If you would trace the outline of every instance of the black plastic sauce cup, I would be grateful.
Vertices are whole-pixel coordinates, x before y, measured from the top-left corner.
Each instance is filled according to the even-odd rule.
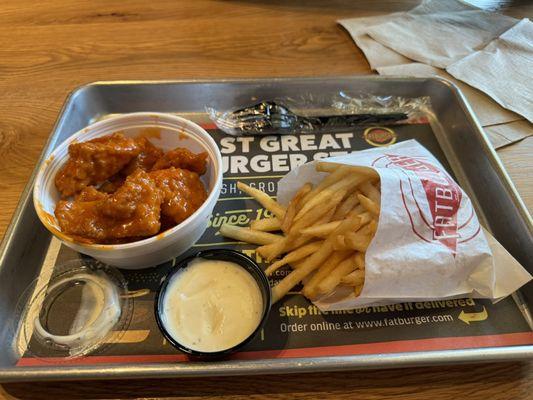
[[[205,360],[214,359],[222,359],[238,351],[251,341],[261,329],[266,321],[271,307],[271,292],[268,279],[263,271],[252,259],[240,252],[234,250],[224,249],[213,249],[202,251],[178,261],[175,267],[167,274],[160,287],[156,296],[155,307],[155,317],[160,330],[168,341],[179,350],[193,358]],[[263,307],[261,319],[257,327],[248,337],[238,344],[230,348],[224,350],[213,352],[204,352],[191,349],[180,343],[168,333],[162,318],[164,298],[168,284],[176,273],[179,273],[182,269],[187,268],[191,261],[199,258],[209,260],[216,260],[232,262],[237,264],[243,268],[254,278],[258,285],[261,292]]]

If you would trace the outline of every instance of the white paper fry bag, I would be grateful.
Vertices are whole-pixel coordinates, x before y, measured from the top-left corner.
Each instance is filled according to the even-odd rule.
[[[371,167],[377,171],[381,180],[381,210],[376,233],[366,253],[365,262],[365,283],[360,296],[356,298],[351,288],[338,287],[333,294],[314,303],[324,310],[337,310],[354,308],[363,305],[460,297],[467,296],[497,299],[508,295],[532,279],[531,275],[517,262],[491,237],[487,241],[486,233],[480,225],[469,198],[430,152],[413,139],[384,148],[376,148],[321,160],[341,164]],[[308,163],[291,172],[278,183],[278,200],[285,205],[304,182],[316,183],[321,181],[325,174],[316,172],[314,163]]]

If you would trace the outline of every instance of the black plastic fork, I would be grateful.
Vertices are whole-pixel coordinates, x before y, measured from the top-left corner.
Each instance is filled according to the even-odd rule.
[[[234,111],[221,120],[217,120],[217,124],[221,125],[222,128],[229,128],[235,131],[239,131],[243,134],[287,134],[302,131],[331,130],[337,130],[349,128],[361,125],[390,123],[407,119],[407,114],[403,113],[385,113],[381,114],[377,113],[373,114],[369,113],[341,115],[319,116],[302,116],[294,113],[284,105],[271,101],[264,101],[257,104]]]

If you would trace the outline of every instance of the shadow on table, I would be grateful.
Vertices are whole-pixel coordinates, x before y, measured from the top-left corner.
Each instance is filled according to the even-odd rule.
[[[485,398],[491,398],[491,394],[508,392],[510,399],[528,398],[527,388],[532,368],[528,363],[508,363],[399,369],[375,371],[362,371],[234,377],[166,379],[54,382],[28,383],[12,383],[3,385],[4,397],[0,387],[0,398],[10,398],[39,400],[44,399],[90,399],[174,398],[228,397],[245,399],[259,395],[280,398],[354,398],[350,395],[367,394],[360,400],[379,396],[404,395],[416,393],[419,398],[436,398],[446,392],[446,398],[462,398],[468,393],[484,394]]]

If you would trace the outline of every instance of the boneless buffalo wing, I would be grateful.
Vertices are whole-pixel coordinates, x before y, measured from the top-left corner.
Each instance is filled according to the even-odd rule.
[[[92,193],[85,192],[90,196],[82,194],[78,200],[60,200],[56,206],[55,213],[62,231],[81,241],[92,241],[103,243],[122,238],[156,235],[160,228],[160,208],[162,197],[153,180],[143,170],[138,170],[126,179],[125,183],[113,194],[107,194],[99,192],[101,196],[96,196]]]
[[[85,142],[73,143],[68,147],[69,159],[66,164],[58,173],[55,178],[55,185],[63,197],[72,196],[87,186],[92,185],[100,184],[117,173],[140,153],[141,149],[138,143],[133,139],[127,138],[121,133],[114,133],[114,134]]]
[[[55,180],[56,186],[63,198],[56,205],[55,214],[62,232],[81,242],[106,244],[113,243],[125,243],[153,236],[182,222],[197,210],[207,198],[207,193],[200,177],[206,170],[207,153],[194,154],[186,149],[177,148],[166,153],[151,144],[145,137],[127,138],[120,132],[87,142],[71,144],[69,148],[70,159],[58,173]]]
[[[164,157],[164,152],[160,149],[154,146],[148,139],[144,137],[136,138],[136,141],[139,146],[141,150],[139,154],[121,171],[122,175],[126,176],[130,174],[139,168],[145,171],[150,171],[154,165],[159,160]],[[204,168],[205,166],[205,159],[204,161]]]
[[[164,152],[160,149],[154,146],[149,140],[144,137],[135,139],[140,149],[140,153],[135,157],[117,174],[107,179],[99,188],[100,191],[107,193],[113,193],[123,184],[127,176],[133,173],[137,169],[141,169],[145,171],[150,171],[155,163],[164,155]]]
[[[184,169],[176,168],[171,168],[149,172],[149,174],[163,194],[163,201],[161,205],[161,214],[170,218],[177,224],[186,219],[200,207],[206,199],[207,195],[197,173]]]
[[[177,148],[166,153],[165,155],[158,159],[152,169],[155,170],[160,170],[172,167],[184,169],[192,171],[202,175],[206,172],[206,165],[207,153],[203,152],[198,154],[195,154],[184,148]]]

